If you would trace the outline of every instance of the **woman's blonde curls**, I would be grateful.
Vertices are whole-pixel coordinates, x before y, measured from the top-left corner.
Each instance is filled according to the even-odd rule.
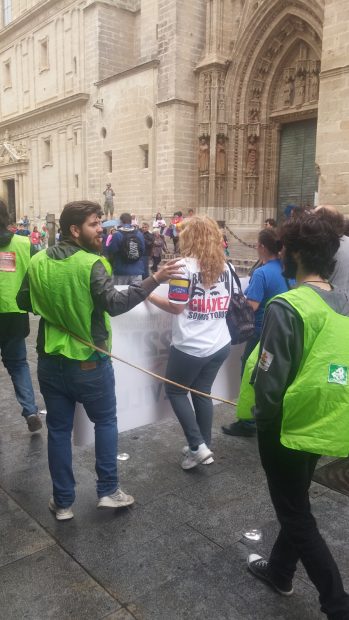
[[[224,270],[225,262],[225,258],[222,233],[217,224],[214,220],[207,216],[196,216],[184,221],[182,230],[179,236],[180,253],[182,257],[192,257],[197,259],[199,263],[204,287],[208,288],[213,285]]]

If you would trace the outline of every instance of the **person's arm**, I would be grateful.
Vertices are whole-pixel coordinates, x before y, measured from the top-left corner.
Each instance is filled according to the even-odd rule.
[[[184,310],[187,304],[178,304],[173,303],[166,298],[160,296],[153,293],[148,296],[148,300],[154,305],[160,309],[172,314],[176,315],[181,314]]]
[[[17,294],[16,301],[19,308],[27,312],[33,312],[30,294],[30,283],[29,279],[28,272],[26,272],[20,288]]]
[[[303,354],[303,322],[290,305],[285,302],[274,300],[266,309],[260,343],[259,358],[254,377],[255,400],[256,404],[254,411],[258,429],[264,430],[281,419],[283,398],[286,390],[296,376]]]
[[[168,261],[164,267],[157,271],[155,275],[147,278],[137,285],[130,285],[127,290],[117,291],[114,286],[113,280],[109,275],[101,261],[96,262],[93,267],[91,274],[91,293],[95,306],[113,316],[119,315],[128,311],[146,299],[151,292],[161,283],[165,282],[180,272],[180,266],[177,259],[172,261]]]
[[[247,302],[253,310],[255,312],[257,311],[260,305],[260,302],[255,301],[250,299],[247,299]]]
[[[252,276],[249,284],[245,292],[246,298],[248,303],[256,313],[265,295],[265,287],[264,276],[262,272],[255,271]]]
[[[155,294],[151,294],[148,299],[153,304],[160,309],[165,311],[171,314],[178,315],[182,313],[186,307],[189,301],[190,281],[190,274],[185,264],[182,266],[183,274],[180,279],[180,283],[176,278],[170,281],[169,286],[168,298],[161,297]]]

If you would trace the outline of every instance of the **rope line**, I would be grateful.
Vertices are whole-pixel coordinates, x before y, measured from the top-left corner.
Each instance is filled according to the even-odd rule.
[[[236,402],[224,399],[220,397],[209,394],[181,384],[173,381],[133,363],[129,362],[81,338],[62,327],[55,326],[56,328],[85,345],[96,351],[104,354],[115,360],[125,364],[150,376],[160,381],[188,391],[194,394],[215,400],[229,405],[236,406]]]

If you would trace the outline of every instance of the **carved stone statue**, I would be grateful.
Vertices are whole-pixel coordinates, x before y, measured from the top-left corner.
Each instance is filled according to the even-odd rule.
[[[319,81],[319,77],[317,72],[315,71],[314,70],[311,74],[310,81],[310,100],[313,101],[318,99]]]
[[[198,164],[199,172],[202,174],[208,173],[209,169],[209,138],[202,136],[199,140],[199,147]]]
[[[293,101],[294,93],[294,83],[292,77],[287,73],[286,72],[284,79],[283,100],[283,104],[286,106],[291,106]]]
[[[296,82],[296,104],[300,104],[304,103],[305,91],[305,75],[302,73],[297,77]]]
[[[216,174],[219,175],[224,175],[226,172],[226,156],[225,141],[225,137],[223,136],[219,136],[217,140],[216,149]]]
[[[25,146],[21,141],[19,145],[16,145],[16,149],[18,157],[22,159],[26,159],[28,156],[28,154],[26,146]]]
[[[249,111],[249,120],[254,121],[258,121],[259,119],[259,103],[257,102],[253,102],[250,104]]]
[[[247,153],[246,174],[249,176],[253,176],[257,174],[258,147],[258,139],[256,135],[252,135],[248,138]]]

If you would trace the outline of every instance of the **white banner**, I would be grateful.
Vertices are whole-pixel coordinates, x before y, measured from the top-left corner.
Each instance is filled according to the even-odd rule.
[[[127,313],[111,318],[113,340],[112,345],[112,354],[160,375],[164,376],[166,368],[171,338],[171,327],[172,315],[157,308],[148,302],[143,302]],[[163,382],[157,380],[120,362],[113,361],[116,383],[118,427],[120,432],[155,422],[173,414],[169,401],[166,396]],[[231,346],[231,354],[221,368],[212,388],[212,394],[228,400],[237,399],[240,382],[240,360],[244,345]],[[88,419],[82,405],[77,405],[74,423],[74,445],[86,445],[94,441],[93,425]],[[166,297],[168,292],[168,284],[163,284],[155,292]],[[248,283],[243,280],[243,288]],[[128,287],[116,287],[121,290]]]

